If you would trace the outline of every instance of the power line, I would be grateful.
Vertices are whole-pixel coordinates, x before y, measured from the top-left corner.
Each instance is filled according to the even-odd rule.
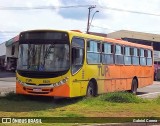
[[[104,29],[115,31],[116,31],[116,30],[104,27],[92,25],[90,26],[94,27]]]
[[[78,7],[79,8],[84,7],[88,7],[93,5],[73,5],[71,6],[44,6],[30,7],[0,7],[0,10],[34,10],[47,9],[55,9],[60,8],[62,9],[65,8],[63,9],[68,8],[77,8]]]
[[[44,6],[30,7],[2,7],[1,5],[0,10],[34,10],[49,9],[58,9],[56,8],[61,9],[76,8],[82,8],[91,6],[95,6],[96,5],[72,5],[68,6]],[[127,10],[123,9],[115,8],[103,6],[96,6],[98,7],[102,9],[106,9],[116,11],[126,12],[140,14],[149,15],[156,16],[160,16],[160,14],[150,13],[143,12],[131,10]]]
[[[127,12],[132,13],[140,14],[149,15],[156,16],[160,16],[160,14],[149,13],[137,11],[129,10],[121,9],[117,8],[113,8],[104,6],[100,6],[100,8],[105,9],[107,9],[115,11]]]

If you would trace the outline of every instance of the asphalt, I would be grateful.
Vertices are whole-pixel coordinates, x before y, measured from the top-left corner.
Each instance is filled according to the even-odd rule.
[[[6,79],[11,77],[15,77],[16,75],[16,73],[14,72],[4,71],[0,71],[0,80],[2,78],[6,78]]]
[[[1,71],[0,72],[0,95],[5,95],[7,93],[11,92],[15,92],[15,85],[16,87],[15,83],[16,79],[16,75],[15,72]]]

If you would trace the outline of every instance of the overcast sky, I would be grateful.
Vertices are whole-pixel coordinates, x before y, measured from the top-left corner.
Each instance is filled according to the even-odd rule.
[[[90,31],[95,32],[108,33],[120,30],[127,30],[143,32],[158,34],[160,34],[160,0],[0,0],[0,43],[1,43],[15,36],[20,32],[25,30],[38,29],[61,29],[70,30],[77,29],[83,31],[81,32],[86,32],[88,11],[88,7],[91,5],[96,5],[96,8],[92,9],[91,16],[98,10],[99,12],[95,14],[91,24]],[[146,13],[148,14],[132,13],[121,10],[127,10],[129,11]],[[18,7],[25,7],[28,9],[19,9]],[[34,9],[38,7],[43,7],[40,9]],[[106,8],[115,8],[113,10]],[[75,7],[68,7],[70,6],[77,6]],[[10,7],[16,7],[16,9]],[[152,13],[154,15],[148,15]],[[115,9],[119,9],[118,11]],[[68,8],[61,8],[66,7]]]

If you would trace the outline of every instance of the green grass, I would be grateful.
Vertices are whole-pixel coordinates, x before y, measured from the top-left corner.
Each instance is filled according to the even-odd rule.
[[[160,105],[160,96],[156,97],[158,98],[153,99],[153,103],[154,102]]]
[[[153,116],[160,117],[160,109],[158,109],[160,104],[160,97],[156,98],[157,99],[149,100],[143,99],[129,93],[125,92],[117,92],[104,94],[97,97],[89,98],[84,97],[68,99],[62,99],[56,100],[50,97],[41,97],[17,95],[12,92],[8,94],[4,97],[0,97],[0,113],[1,117],[55,117],[137,117],[144,116],[142,117]]]
[[[99,98],[99,100],[111,102],[116,103],[140,103],[147,102],[147,100],[145,99],[140,98],[135,95],[132,94],[127,92],[116,92],[112,93],[109,93],[104,95],[100,95]]]

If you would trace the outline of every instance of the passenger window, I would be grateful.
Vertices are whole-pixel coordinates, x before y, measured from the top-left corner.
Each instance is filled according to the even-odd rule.
[[[87,42],[87,60],[88,64],[99,64],[101,61],[101,43],[97,41],[91,40]]]
[[[152,55],[151,50],[147,50],[148,53],[147,58],[147,65],[150,66],[152,65]]]
[[[139,50],[136,48],[132,48],[132,64],[135,65],[139,65]]]
[[[83,66],[84,58],[84,40],[79,38],[73,38],[72,41],[72,56],[71,54],[72,58],[72,74],[74,74]]]
[[[117,55],[121,55],[122,54],[122,50],[120,49],[122,49],[120,45],[116,45],[116,50],[115,54]]]
[[[114,53],[113,55],[114,51],[114,45],[107,43],[103,43],[102,46],[102,63],[105,64],[113,64],[114,62]]]
[[[124,64],[124,60],[123,51],[123,46],[117,45],[116,44],[115,53],[115,63],[118,64]]]
[[[140,49],[140,65],[144,65],[142,66],[146,65],[146,63],[145,50],[144,49]]]
[[[131,48],[129,47],[125,47],[125,54],[124,59],[125,65],[131,65]]]

